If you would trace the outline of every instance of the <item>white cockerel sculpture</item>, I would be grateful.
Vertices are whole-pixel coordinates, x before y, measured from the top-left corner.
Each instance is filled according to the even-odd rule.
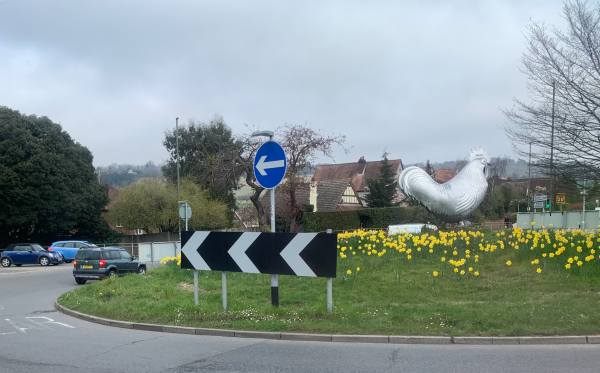
[[[450,180],[442,184],[436,183],[423,169],[414,166],[408,167],[402,171],[399,177],[399,186],[405,194],[417,200],[433,213],[447,218],[459,220],[469,216],[479,205],[484,199],[487,189],[487,168],[489,159],[485,151],[479,147],[471,151],[469,162]]]

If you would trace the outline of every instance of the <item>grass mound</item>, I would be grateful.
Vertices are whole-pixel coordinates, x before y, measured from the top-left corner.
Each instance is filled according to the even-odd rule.
[[[438,233],[415,236],[388,237],[374,230],[339,235],[338,277],[334,281],[334,313],[330,316],[326,311],[325,299],[326,280],[280,276],[280,308],[270,306],[270,281],[268,275],[228,273],[229,312],[222,312],[220,272],[200,272],[200,306],[193,306],[192,272],[170,264],[149,272],[146,276],[131,275],[82,286],[60,297],[59,302],[66,307],[102,317],[148,323],[248,330],[404,335],[507,335],[600,334],[600,318],[595,317],[600,305],[600,260],[594,252],[600,238],[584,234],[542,231],[508,231],[500,235],[496,233],[467,233],[462,239],[460,233]]]

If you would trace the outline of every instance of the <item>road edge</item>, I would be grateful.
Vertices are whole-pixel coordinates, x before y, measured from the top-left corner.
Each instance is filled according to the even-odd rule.
[[[61,305],[56,300],[54,304],[56,310],[65,314],[82,320],[104,325],[129,329],[193,335],[283,340],[296,341],[363,343],[410,344],[425,344],[434,345],[445,344],[468,345],[548,345],[571,344],[600,344],[600,335],[588,336],[527,336],[505,337],[483,336],[407,336],[322,334],[275,332],[233,330],[175,326],[132,322],[103,318],[75,311]]]

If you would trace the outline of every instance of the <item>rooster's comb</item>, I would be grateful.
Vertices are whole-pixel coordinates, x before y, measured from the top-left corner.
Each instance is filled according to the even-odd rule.
[[[476,147],[471,150],[469,159],[471,161],[479,159],[484,159],[488,161],[490,160],[488,155],[486,151],[481,147]]]

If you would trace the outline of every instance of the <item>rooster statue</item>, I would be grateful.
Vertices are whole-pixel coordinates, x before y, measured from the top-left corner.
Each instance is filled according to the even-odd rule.
[[[469,162],[450,180],[442,184],[437,183],[423,169],[414,166],[408,167],[402,171],[399,177],[399,186],[406,195],[417,200],[431,212],[447,219],[460,220],[470,215],[480,204],[484,199],[487,189],[487,177],[489,158],[486,152],[481,148],[476,148],[471,151]]]

